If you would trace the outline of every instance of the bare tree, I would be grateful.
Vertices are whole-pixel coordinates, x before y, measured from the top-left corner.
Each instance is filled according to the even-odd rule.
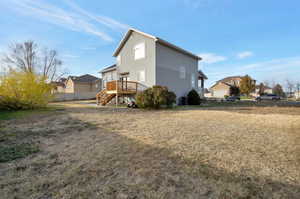
[[[277,84],[274,80],[274,79],[270,80],[265,80],[263,83],[265,87],[270,87],[271,88],[275,87],[276,83]]]
[[[60,79],[60,78],[68,73],[68,71],[64,68],[62,66],[62,62],[61,60],[57,58],[57,51],[53,50],[49,50],[45,48],[41,56],[41,74],[46,77],[51,81]]]
[[[262,83],[260,83],[259,87],[259,91],[258,92],[260,96],[264,94],[266,89],[265,85]]]
[[[285,94],[281,85],[280,84],[276,84],[273,88],[273,93],[279,96],[284,97],[285,95]]]
[[[25,72],[34,72],[34,70],[37,60],[37,46],[34,42],[30,41],[26,41],[28,42],[20,43],[16,43],[9,46],[10,53],[5,55],[3,61],[4,62],[6,63],[9,68],[13,68],[15,67]]]
[[[270,82],[269,80],[265,80],[263,83],[264,86],[271,87]]]
[[[290,81],[292,80],[286,79],[286,86],[288,93],[288,94],[290,98],[294,90],[295,86],[294,82]]]
[[[58,57],[58,51],[45,49],[41,50],[38,46],[34,41],[27,41],[23,43],[18,43],[12,44],[9,48],[9,52],[4,55],[3,62],[10,68],[15,68],[22,71],[26,72],[35,73],[42,75],[50,81],[59,79],[63,75],[67,74],[67,70],[62,67],[62,61]]]

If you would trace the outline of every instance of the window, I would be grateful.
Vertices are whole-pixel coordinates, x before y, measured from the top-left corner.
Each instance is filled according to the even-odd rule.
[[[142,44],[139,44],[134,47],[134,59],[136,60],[140,59],[145,58],[145,43],[140,43]]]
[[[118,55],[117,58],[117,64],[118,66],[121,65],[121,55]]]
[[[144,82],[145,80],[145,71],[138,71],[138,72],[137,76],[138,74],[137,80],[140,82]]]
[[[116,72],[112,72],[112,80],[117,80],[117,73]]]
[[[191,87],[194,88],[195,86],[195,76],[193,72],[191,75]]]
[[[180,69],[180,75],[179,73],[180,79],[185,79],[186,73],[185,67],[181,66]]]

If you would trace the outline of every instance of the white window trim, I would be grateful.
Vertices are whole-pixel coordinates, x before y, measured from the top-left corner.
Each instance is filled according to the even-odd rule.
[[[122,58],[120,54],[117,56],[117,64],[118,66],[121,65],[122,61]]]
[[[196,80],[195,75],[193,72],[191,75],[191,87],[194,88],[195,88],[195,84]]]
[[[145,42],[144,42],[137,44],[134,46],[133,50],[134,54],[133,52],[134,60],[136,60],[145,59],[146,57],[146,46]],[[143,46],[144,50],[143,52],[143,56],[136,58],[136,50],[139,46]]]
[[[145,82],[146,80],[146,75],[145,70],[140,70],[139,72],[138,70],[137,76],[138,74],[137,80],[140,82]],[[143,80],[141,80],[141,75],[142,71],[144,75],[143,76]]]

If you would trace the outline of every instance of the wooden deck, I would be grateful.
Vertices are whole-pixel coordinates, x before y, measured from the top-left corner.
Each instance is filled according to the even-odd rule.
[[[116,97],[117,98],[121,96],[128,95],[133,95],[137,93],[138,89],[138,82],[132,81],[126,81],[114,80],[116,81],[111,81],[106,83],[106,89],[103,90],[96,95],[97,103],[98,104],[105,105],[110,102],[110,101]]]
[[[134,81],[123,81],[117,80],[115,81],[107,82],[106,87],[107,93],[125,94],[133,94],[137,93],[138,87],[138,83]]]

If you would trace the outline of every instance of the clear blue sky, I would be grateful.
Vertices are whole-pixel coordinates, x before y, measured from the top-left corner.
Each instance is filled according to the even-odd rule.
[[[300,81],[300,1],[296,0],[281,1],[277,0],[155,0],[148,1],[136,0],[111,0],[107,1],[91,0],[0,0],[0,51],[5,51],[8,44],[12,42],[19,42],[27,40],[34,40],[43,46],[59,50],[61,58],[69,69],[72,75],[78,75],[88,73],[96,75],[100,69],[115,62],[112,54],[128,27],[132,27],[148,33],[153,34],[205,58],[198,66],[209,76],[208,86],[220,78],[231,75],[241,75],[248,74],[260,81],[268,80],[283,81],[287,78]]]

